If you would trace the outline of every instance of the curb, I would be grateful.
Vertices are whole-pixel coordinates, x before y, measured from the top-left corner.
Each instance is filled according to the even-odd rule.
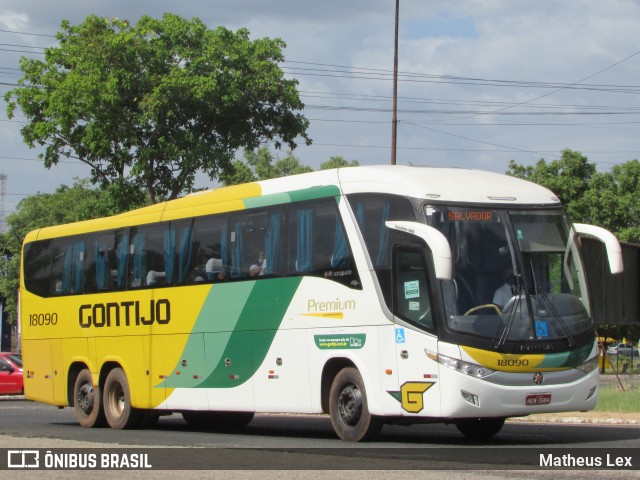
[[[560,415],[556,416],[552,415],[532,415],[525,417],[508,418],[508,422],[521,423],[542,423],[565,424],[587,424],[591,425],[595,424],[602,425],[640,425],[640,419],[637,415],[632,418],[618,417],[614,412],[605,416],[580,416]]]

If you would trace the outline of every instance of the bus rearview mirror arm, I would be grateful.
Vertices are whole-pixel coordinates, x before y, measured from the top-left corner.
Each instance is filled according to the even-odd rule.
[[[432,253],[436,277],[441,280],[451,280],[452,274],[452,258],[451,249],[448,241],[444,235],[436,229],[427,225],[415,222],[405,221],[388,221],[384,223],[388,228],[405,232],[420,238],[425,241]]]

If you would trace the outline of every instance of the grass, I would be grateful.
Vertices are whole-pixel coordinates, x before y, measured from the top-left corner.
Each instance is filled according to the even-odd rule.
[[[633,357],[618,355],[612,355],[607,357],[608,362],[604,373],[608,374],[612,374],[616,372],[619,374],[640,374],[640,357]]]
[[[595,410],[597,412],[632,413],[640,412],[640,389],[635,386],[631,386],[626,383],[623,376],[621,379],[626,389],[622,391],[618,383],[607,385],[600,385],[598,400]]]

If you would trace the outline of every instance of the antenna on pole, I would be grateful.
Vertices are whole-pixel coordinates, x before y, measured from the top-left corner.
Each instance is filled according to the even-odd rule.
[[[396,0],[395,19],[395,30],[394,53],[394,65],[393,88],[393,102],[392,125],[391,161],[391,165],[396,165],[397,135],[397,93],[398,71],[398,36],[399,14],[399,0]]]

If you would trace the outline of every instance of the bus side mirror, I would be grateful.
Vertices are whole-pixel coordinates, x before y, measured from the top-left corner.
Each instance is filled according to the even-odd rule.
[[[623,272],[623,266],[622,249],[617,239],[612,233],[605,229],[597,226],[577,223],[579,224],[572,224],[577,234],[593,238],[603,243],[605,247],[608,259],[611,274],[618,274]]]
[[[388,228],[398,230],[415,236],[423,240],[427,245],[431,251],[434,263],[434,268],[436,277],[441,280],[451,280],[452,274],[452,258],[450,245],[446,238],[441,232],[434,228],[421,223],[405,221],[388,221],[384,223]]]

